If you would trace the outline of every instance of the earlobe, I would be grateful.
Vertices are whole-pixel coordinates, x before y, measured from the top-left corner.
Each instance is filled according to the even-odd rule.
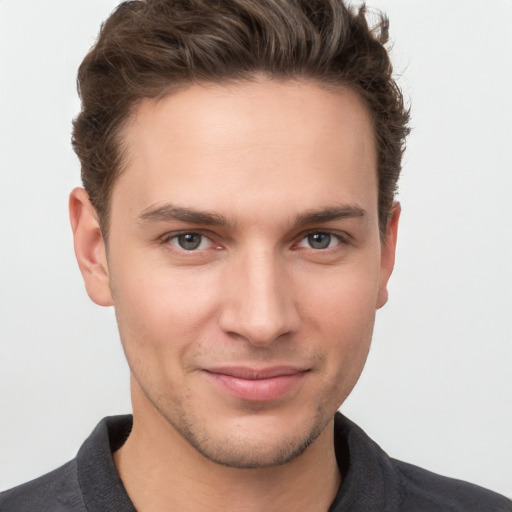
[[[382,244],[381,253],[381,265],[380,284],[377,305],[377,309],[383,307],[386,303],[388,299],[388,295],[387,284],[394,268],[396,248],[398,227],[399,219],[401,211],[401,207],[399,203],[395,202],[392,207],[391,215],[386,228],[386,238]]]
[[[76,188],[70,193],[69,204],[69,210],[71,225],[73,233],[75,255],[89,296],[96,304],[103,306],[109,306],[113,304],[110,288],[105,242],[101,231],[97,214],[89,199],[87,192],[81,188]]]

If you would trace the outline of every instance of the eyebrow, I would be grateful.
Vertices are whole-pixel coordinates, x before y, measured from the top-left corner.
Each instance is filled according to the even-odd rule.
[[[365,218],[368,214],[366,210],[356,205],[341,205],[343,206],[331,207],[319,210],[307,211],[297,216],[295,222],[296,225],[300,226],[317,223],[323,223],[331,221],[353,218]]]
[[[146,209],[139,215],[138,220],[144,222],[162,222],[179,221],[191,223],[215,226],[230,226],[229,222],[224,216],[206,211],[200,211],[184,207],[181,207],[170,204],[166,204],[158,207],[150,207]]]
[[[228,227],[232,225],[224,215],[206,211],[200,211],[189,208],[177,206],[170,204],[166,204],[158,207],[150,207],[146,209],[139,215],[138,220],[141,222],[163,222],[180,221],[195,224],[199,224],[213,226],[223,226]],[[303,226],[308,224],[323,223],[331,221],[353,218],[362,218],[367,217],[367,211],[356,205],[341,205],[343,206],[330,207],[318,210],[313,210],[307,211],[296,216],[295,221],[295,226]]]

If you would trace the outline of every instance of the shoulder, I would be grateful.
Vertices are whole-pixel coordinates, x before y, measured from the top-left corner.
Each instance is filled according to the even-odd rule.
[[[341,471],[344,475],[339,493],[333,505],[332,511],[365,512],[369,510],[380,510],[388,512],[512,512],[512,501],[503,496],[478,486],[459,480],[439,475],[413,465],[392,458],[359,427],[338,412],[335,419],[335,448],[337,458]]]
[[[0,493],[0,512],[85,512],[90,509],[102,511],[111,510],[135,511],[127,494],[113,462],[112,453],[124,443],[131,429],[132,421],[131,415],[103,418],[80,448],[76,458],[57,469],[41,477],[9,490]]]
[[[467,482],[439,475],[405,462],[390,459],[400,482],[400,498],[402,510],[438,510],[454,512],[512,512],[512,501],[501,495]]]
[[[5,512],[85,512],[86,509],[79,491],[77,473],[76,460],[72,460],[59,468],[34,480],[0,493],[0,511]]]

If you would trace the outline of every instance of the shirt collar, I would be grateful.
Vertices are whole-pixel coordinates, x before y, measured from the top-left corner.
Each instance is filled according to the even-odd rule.
[[[337,461],[342,475],[342,484],[328,512],[366,512],[370,510],[389,512],[397,510],[399,502],[399,484],[390,457],[356,425],[338,412],[335,417],[334,442]],[[113,460],[112,454],[124,444],[132,428],[132,415],[105,417],[98,425],[82,446],[77,455],[78,480],[88,512],[137,512],[124,487]]]

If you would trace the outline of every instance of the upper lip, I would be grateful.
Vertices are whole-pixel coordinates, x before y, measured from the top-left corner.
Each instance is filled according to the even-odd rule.
[[[308,369],[291,366],[276,366],[261,368],[257,368],[241,366],[223,366],[219,367],[215,367],[204,369],[210,373],[224,375],[237,378],[251,380],[260,380],[273,378],[283,376],[292,375],[305,372]]]

